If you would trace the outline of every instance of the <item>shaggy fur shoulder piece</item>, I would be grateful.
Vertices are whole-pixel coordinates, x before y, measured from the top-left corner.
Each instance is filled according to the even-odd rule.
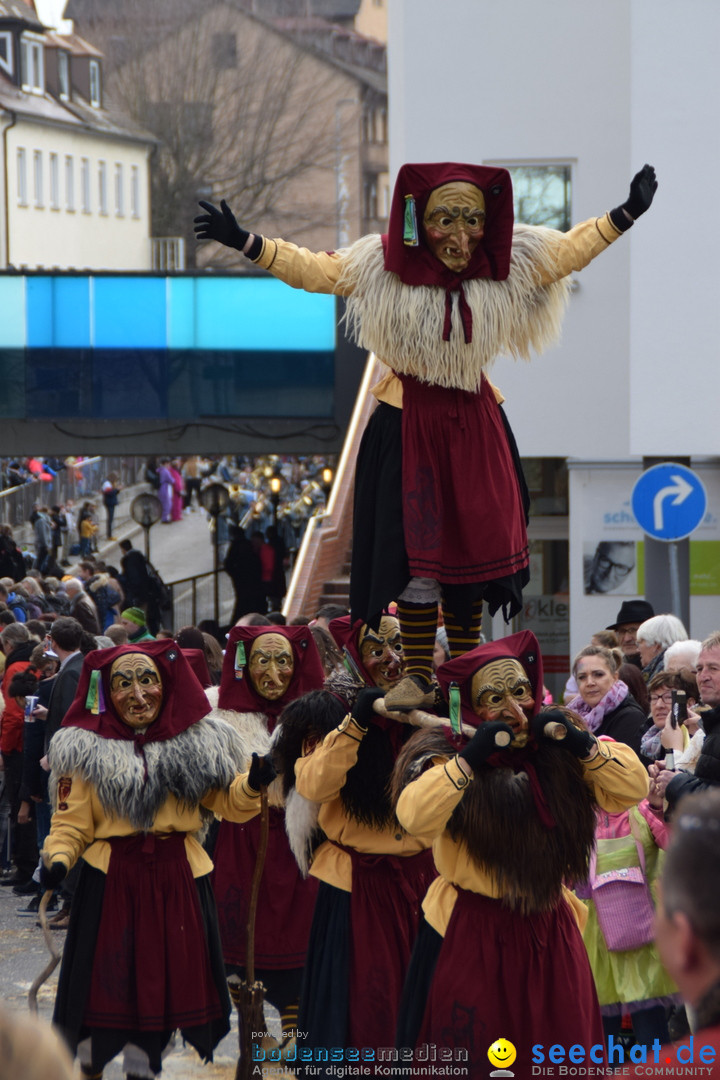
[[[471,279],[461,284],[472,315],[472,341],[466,344],[458,308],[460,294],[452,292],[452,325],[449,341],[442,341],[446,302],[445,290],[437,286],[406,286],[395,273],[385,271],[381,237],[376,234],[367,235],[342,251],[343,267],[337,290],[349,294],[345,317],[350,335],[360,347],[373,351],[396,373],[411,375],[426,383],[477,392],[483,374],[501,353],[529,360],[531,351],[540,352],[558,340],[571,285],[567,277],[547,285],[540,285],[541,275],[552,274],[561,232],[537,226],[518,225],[514,227],[510,271],[507,280]]]
[[[104,811],[111,816],[128,819],[137,830],[149,830],[158,811],[170,794],[174,795],[183,806],[196,807],[211,790],[227,788],[238,773],[245,770],[245,748],[236,731],[222,720],[208,716],[174,738],[144,745],[144,754],[137,752],[133,741],[108,740],[78,728],[61,728],[52,739],[49,754],[51,768],[51,795],[54,807],[57,802],[57,781],[62,776],[77,775],[95,788]]]
[[[407,741],[397,758],[390,783],[390,794],[391,804],[394,812],[403,789],[439,759],[449,760],[456,752],[440,729],[425,729],[417,732]]]
[[[304,877],[308,875],[313,852],[324,836],[318,825],[320,805],[307,799],[292,788],[286,799],[285,821],[289,844],[298,865]]]
[[[227,709],[222,709],[216,706],[209,715],[230,725],[237,735],[243,748],[244,760],[243,768],[249,768],[253,751],[262,756],[269,751],[271,743],[266,716],[259,712],[249,712],[243,713]]]
[[[557,825],[548,829],[539,819],[527,773],[504,767],[480,766],[453,812],[446,827],[453,841],[464,845],[468,857],[482,871],[492,876],[499,894],[507,905],[525,914],[549,910],[559,901],[563,882],[586,881],[590,853],[594,840],[596,804],[585,782],[581,765],[574,757],[556,747],[541,745],[532,760],[548,807]],[[436,761],[449,759],[456,752],[441,732],[419,732],[410,739],[398,757],[391,786],[392,800],[394,807],[403,789]]]

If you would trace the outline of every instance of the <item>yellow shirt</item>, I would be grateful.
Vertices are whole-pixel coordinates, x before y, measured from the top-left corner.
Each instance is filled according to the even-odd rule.
[[[44,843],[43,856],[46,866],[57,860],[71,868],[80,856],[94,868],[107,872],[111,855],[110,838],[134,835],[139,831],[129,820],[108,815],[101,804],[95,787],[85,780],[73,775],[69,792],[63,795],[60,808],[52,815],[51,830]],[[150,831],[154,834],[185,833],[185,845],[188,860],[195,878],[208,873],[213,869],[212,861],[193,834],[201,829],[203,822],[199,807],[192,808],[180,803],[174,795],[169,795],[157,812]],[[227,790],[212,791],[202,801],[202,806],[219,816],[238,822],[248,821],[260,811],[260,796],[247,785],[247,772],[238,775]]]
[[[435,930],[444,935],[457,897],[456,886],[494,898],[501,896],[490,870],[481,867],[470,857],[465,842],[452,839],[446,828],[447,823],[469,784],[475,781],[466,775],[456,757],[439,761],[406,787],[398,800],[397,811],[398,819],[410,834],[432,838],[433,856],[440,876],[430,886],[423,905],[426,919]],[[597,755],[589,761],[582,761],[585,780],[598,804],[610,813],[624,810],[642,800],[648,793],[648,780],[646,770],[635,753],[625,744],[599,741]],[[564,889],[565,900],[570,904],[581,926],[585,915],[582,903]]]
[[[345,891],[352,891],[352,867],[350,855],[328,841],[334,841],[364,854],[384,854],[405,857],[415,855],[431,846],[432,838],[420,835],[410,836],[396,825],[381,830],[359,823],[349,816],[343,806],[340,796],[348,771],[356,764],[359,746],[366,732],[349,716],[309,754],[297,760],[295,765],[296,787],[299,794],[312,801],[321,804],[318,823],[329,839],[319,847],[314,857],[310,873],[321,880]]]

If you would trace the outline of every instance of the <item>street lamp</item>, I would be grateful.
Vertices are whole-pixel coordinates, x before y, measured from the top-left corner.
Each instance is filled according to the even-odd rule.
[[[214,530],[214,602],[215,620],[219,623],[219,590],[218,581],[219,567],[218,518],[228,506],[230,499],[229,490],[221,483],[212,483],[202,490],[200,494],[200,500],[204,508],[213,520]]]
[[[325,506],[327,512],[334,476],[334,472],[332,468],[327,465],[322,471],[322,484],[325,497]]]
[[[270,480],[271,501],[273,509],[273,525],[277,537],[278,515],[278,508],[281,488],[283,482],[281,476],[273,475]]]
[[[142,493],[133,499],[130,508],[131,517],[145,530],[145,555],[149,562],[150,554],[150,528],[162,517],[162,505],[159,498],[151,493]]]

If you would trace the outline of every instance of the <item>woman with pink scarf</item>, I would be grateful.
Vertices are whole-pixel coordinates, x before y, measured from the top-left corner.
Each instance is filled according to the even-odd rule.
[[[641,737],[647,725],[647,717],[630,692],[627,685],[618,678],[618,663],[614,653],[601,646],[590,645],[580,651],[573,662],[573,674],[579,687],[579,695],[568,702],[568,707],[578,713],[596,737],[606,736],[630,746],[641,757]]]

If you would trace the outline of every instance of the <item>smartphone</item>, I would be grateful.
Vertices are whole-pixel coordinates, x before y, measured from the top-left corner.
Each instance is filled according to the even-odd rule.
[[[685,691],[677,689],[673,689],[671,693],[672,694],[671,715],[671,726],[676,729],[679,724],[684,723],[687,719],[688,714],[687,705],[687,696]]]

